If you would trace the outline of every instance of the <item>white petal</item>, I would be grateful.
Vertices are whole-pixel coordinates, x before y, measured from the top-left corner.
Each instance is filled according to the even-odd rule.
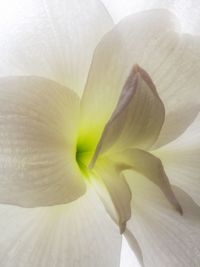
[[[200,98],[195,96],[199,95],[199,88],[200,78],[199,73],[200,51],[200,40],[198,36],[183,35],[170,31],[173,27],[174,17],[171,17],[167,11],[156,10],[139,13],[126,18],[120,23],[109,33],[103,39],[96,51],[82,103],[83,115],[83,124],[81,130],[86,136],[89,128],[102,133],[102,124],[108,121],[116,104],[123,86],[132,66],[137,63],[148,73],[155,85],[166,109],[166,126],[163,127],[157,146],[160,146],[172,140],[182,133],[188,126],[194,118],[200,108]],[[174,125],[175,119],[180,122]],[[192,112],[188,113],[191,108]]]
[[[200,234],[199,230],[200,224],[200,209],[185,193],[177,189],[174,189],[176,196],[183,207],[183,216],[175,212],[168,203],[158,188],[143,177],[136,174],[127,173],[127,178],[133,195],[132,206],[132,212],[134,215],[128,223],[127,227],[136,237],[142,250],[144,259],[145,266],[152,267],[158,266],[166,267],[170,266],[175,267],[179,267],[198,266],[200,262]]]
[[[101,38],[113,25],[110,17],[102,4],[97,0],[88,0],[84,1],[78,0],[73,1],[55,0],[42,1],[38,0],[23,0],[19,2],[16,0],[10,0],[0,3],[0,54],[1,58],[0,67],[0,76],[13,75],[34,75],[41,76],[52,79],[72,89],[81,94],[86,78],[94,49]]]
[[[74,200],[84,193],[85,189],[85,185],[75,160],[77,132],[79,117],[79,99],[74,92],[52,81],[36,77],[9,77],[0,79],[0,203],[10,203],[28,207],[42,205],[52,205],[60,203],[64,203]]]
[[[115,156],[113,154],[113,158],[121,165],[124,170],[131,169],[132,169],[143,175],[148,179],[159,187],[162,191],[165,196],[174,208],[181,214],[182,214],[182,209],[173,192],[167,176],[163,167],[162,163],[159,158],[156,157],[150,153],[147,152],[143,150],[137,149],[127,149],[129,150],[124,150],[122,153]]]
[[[200,114],[191,126],[187,130],[184,134],[174,141],[167,145],[157,150],[152,152],[161,159],[163,163],[171,183],[178,186],[188,193],[200,206]]]
[[[161,59],[157,63],[153,62],[146,70],[145,65],[148,61],[149,57],[153,58],[157,47],[156,46],[160,36],[164,33],[175,28],[177,23],[176,19],[169,12],[162,10],[155,10],[131,16],[125,19],[110,32],[103,39],[98,46],[95,52],[86,87],[82,100],[82,123],[80,131],[80,134],[83,140],[91,138],[87,136],[96,136],[96,142],[98,142],[104,127],[106,123],[109,119],[116,105],[123,87],[133,65],[137,63],[150,74],[154,72],[155,68],[158,66]]]
[[[105,5],[115,21],[118,21],[124,17],[132,13],[150,9],[154,9],[165,8],[171,11],[177,15],[181,23],[182,30],[190,33],[194,33],[199,34],[199,26],[200,20],[199,15],[200,11],[199,0],[161,0],[163,1],[155,0],[150,1],[144,0],[123,0],[125,1],[117,0],[101,0]]]
[[[103,267],[118,267],[120,259],[121,237],[116,226],[106,213],[103,206],[92,192],[88,192],[86,195],[71,203],[64,205],[31,209],[27,209],[5,205],[0,205],[0,233],[1,237],[0,242],[0,262],[3,267],[66,267],[70,267],[74,266],[79,267]]]
[[[141,266],[138,261],[136,256],[132,249],[130,247],[126,239],[124,237],[122,241],[121,259],[121,263],[120,267],[141,267]]]
[[[106,124],[90,165],[93,166],[99,154],[104,152],[111,147],[114,154],[113,149],[117,151],[124,150],[130,147],[134,147],[146,149],[150,148],[157,138],[159,134],[164,121],[165,113],[164,106],[158,95],[155,87],[151,79],[145,71],[135,64],[123,88],[116,107],[113,112],[111,117]]]
[[[131,201],[131,193],[129,188],[121,172],[120,167],[113,165],[112,161],[109,161],[109,159],[105,159],[105,161],[98,161],[99,165],[95,166],[95,171],[96,175],[92,179],[93,186],[95,187],[96,191],[100,197],[107,211],[111,217],[119,227],[121,234],[125,231],[126,226],[126,222],[130,219],[131,215],[130,203]]]

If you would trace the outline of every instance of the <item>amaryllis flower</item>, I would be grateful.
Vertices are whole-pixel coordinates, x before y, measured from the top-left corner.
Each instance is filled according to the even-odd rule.
[[[200,97],[200,37],[182,33],[177,18],[167,10],[151,10],[129,15],[115,26],[101,2],[94,0],[55,1],[22,0],[20,1],[7,1],[6,5],[1,4],[0,41],[0,175],[0,266],[8,267],[119,267],[122,236],[124,236],[142,265],[148,267],[198,267],[200,263],[200,178],[199,174],[200,162],[199,103]]]

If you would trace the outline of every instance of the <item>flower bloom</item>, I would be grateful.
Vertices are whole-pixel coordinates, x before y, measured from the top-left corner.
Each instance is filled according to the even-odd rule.
[[[118,267],[120,263],[121,239],[123,234],[142,265],[149,267],[177,267],[200,266],[200,226],[199,127],[199,70],[200,54],[199,37],[181,33],[176,16],[165,10],[154,10],[137,13],[126,18],[114,26],[102,3],[94,0],[80,1],[23,1],[19,2],[3,9],[6,14],[1,22],[0,32],[3,37],[0,44],[1,59],[0,66],[0,182],[1,245],[0,260],[2,267],[65,267]]]

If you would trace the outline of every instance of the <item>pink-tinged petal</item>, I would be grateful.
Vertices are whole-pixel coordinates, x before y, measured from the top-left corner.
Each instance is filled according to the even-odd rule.
[[[157,67],[157,63],[155,62],[146,67],[148,60],[153,58],[156,52],[157,46],[160,46],[159,40],[162,35],[171,30],[176,29],[177,23],[176,19],[172,14],[165,10],[154,10],[133,15],[125,19],[115,27],[104,37],[97,47],[95,51],[85,90],[82,98],[81,107],[82,122],[80,129],[80,135],[82,138],[81,142],[95,135],[94,146],[98,143],[105,125],[110,118],[118,102],[122,89],[133,66],[137,63],[150,74],[150,76],[154,82],[154,79],[151,75]],[[158,61],[158,65],[163,58],[163,57]]]
[[[77,131],[79,120],[79,99],[74,92],[52,81],[43,78],[33,77],[6,77],[0,79],[0,202],[19,205],[26,207],[30,207],[52,205],[69,202],[81,196],[85,191],[85,185],[75,159],[76,149]]]
[[[146,149],[150,148],[157,138],[159,134],[164,121],[165,111],[164,106],[158,95],[155,87],[151,79],[147,73],[137,65],[135,65],[126,82],[123,88],[117,104],[110,118],[106,124],[90,165],[92,168],[99,154],[104,152],[112,147],[112,152],[117,151],[124,150],[130,147],[134,147]]]
[[[159,95],[165,106],[166,114],[166,125],[164,124],[159,138],[156,147],[161,146],[173,140],[183,133],[196,116],[200,108],[200,98],[195,96],[199,95],[199,88],[200,78],[199,74],[200,68],[199,64],[200,60],[200,40],[199,36],[193,36],[176,32],[177,31],[175,18],[169,13],[163,10],[152,10],[135,14],[124,19],[109,33],[105,36],[95,51],[93,62],[84,95],[82,101],[82,116],[83,124],[81,128],[83,135],[87,136],[89,127],[100,136],[106,123],[110,117],[118,100],[123,86],[133,65],[138,64],[148,73],[155,85]],[[180,121],[175,125],[174,120]]]
[[[96,0],[88,0],[84,1],[80,0],[69,1],[47,0],[42,1],[38,0],[25,0],[17,1],[9,0],[0,4],[0,55],[1,59],[0,66],[0,76],[15,75],[33,75],[45,77],[56,81],[70,88],[80,94],[83,90],[94,50],[103,35],[113,27],[112,19],[100,1]]]
[[[27,209],[6,205],[0,205],[0,214],[1,218],[0,225],[0,261],[2,267],[64,267],[68,266],[85,267],[119,267],[120,261],[121,237],[117,227],[105,211],[103,206],[96,196],[92,191],[88,191],[86,194],[77,200],[67,204],[50,207],[46,207],[31,209]]]

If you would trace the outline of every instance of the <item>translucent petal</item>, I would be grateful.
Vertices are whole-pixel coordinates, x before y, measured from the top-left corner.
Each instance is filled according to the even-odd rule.
[[[69,202],[77,198],[85,192],[85,185],[78,167],[75,160],[77,131],[79,119],[79,99],[74,92],[52,81],[46,79],[35,77],[8,77],[0,79],[0,184],[0,203],[6,203],[15,204],[27,207],[52,205]]]
[[[20,3],[16,0],[8,0],[0,3],[0,54],[1,58],[0,67],[0,76],[15,75],[36,75],[52,79],[74,90],[80,95],[85,83],[94,49],[101,38],[113,25],[111,18],[99,0],[87,0],[83,2],[82,0],[67,1],[47,0],[49,1],[31,0],[21,0]]]

